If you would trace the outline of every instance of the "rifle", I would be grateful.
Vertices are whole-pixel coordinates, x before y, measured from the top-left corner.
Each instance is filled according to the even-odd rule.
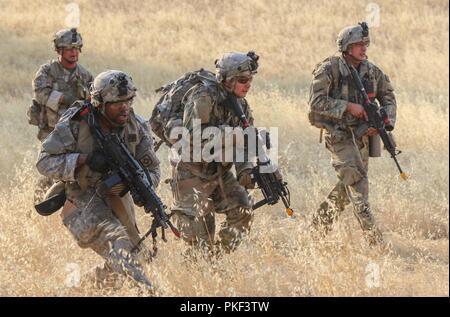
[[[253,181],[261,191],[264,197],[262,200],[254,204],[252,209],[254,210],[266,204],[273,205],[277,203],[281,199],[286,209],[287,216],[292,216],[294,212],[290,205],[290,192],[288,187],[288,183],[282,180],[279,173],[275,169],[266,153],[262,147],[263,142],[269,150],[271,148],[270,139],[267,137],[265,142],[258,130],[256,130],[257,154],[257,166],[252,168],[251,176]],[[240,120],[243,128],[245,129],[249,127],[249,123],[242,109],[235,96],[231,94],[229,94],[226,100],[226,105]],[[276,171],[270,172],[261,172],[261,168],[268,168]],[[270,135],[266,132],[266,136]]]
[[[402,169],[400,166],[396,156],[402,152],[396,150],[396,146],[391,137],[388,133],[388,129],[390,132],[393,128],[386,113],[382,107],[379,112],[377,105],[373,102],[371,102],[359,75],[355,68],[351,65],[348,65],[352,76],[360,93],[363,98],[363,107],[367,114],[370,127],[375,128],[378,132],[386,150],[388,151],[391,157],[394,161],[399,171],[400,176],[403,180],[407,180],[408,176]]]
[[[258,158],[257,166],[253,167],[252,172],[252,178],[258,186],[262,193],[265,199],[263,199],[253,205],[253,211],[260,207],[266,204],[273,205],[277,203],[281,199],[286,209],[287,216],[292,216],[294,212],[290,205],[290,193],[287,182],[283,181],[275,172],[267,173],[261,173],[260,168],[262,166],[266,166],[270,164],[270,160],[262,164]]]
[[[165,211],[166,206],[162,202],[155,192],[153,184],[147,171],[142,167],[141,163],[134,158],[128,149],[123,140],[119,135],[114,133],[108,134],[104,134],[101,129],[98,122],[99,112],[87,100],[85,103],[86,108],[79,113],[86,119],[92,134],[100,148],[107,157],[110,171],[104,178],[104,180],[97,189],[97,193],[101,196],[109,189],[113,186],[120,183],[124,184],[125,188],[119,195],[123,197],[129,190],[134,200],[141,202],[146,213],[151,213],[153,218],[151,227],[133,248],[133,253],[151,233],[154,241],[157,235],[156,230],[158,227],[162,227],[162,238],[165,242],[164,229],[170,228],[176,237],[180,238],[180,232],[174,227]]]

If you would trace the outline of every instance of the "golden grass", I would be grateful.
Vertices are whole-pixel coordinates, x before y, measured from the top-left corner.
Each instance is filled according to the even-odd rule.
[[[253,106],[258,125],[279,127],[280,142],[280,163],[293,194],[293,205],[297,212],[294,219],[287,218],[281,206],[263,208],[257,211],[251,234],[237,251],[212,265],[201,260],[193,266],[182,261],[183,243],[170,237],[170,241],[160,247],[160,255],[148,268],[149,275],[158,287],[158,296],[379,296],[448,296],[448,230],[449,172],[448,1],[378,1],[381,11],[381,26],[372,30],[371,59],[389,74],[396,88],[399,110],[396,138],[403,152],[399,157],[401,164],[412,176],[408,182],[399,181],[394,164],[386,155],[370,162],[371,202],[378,221],[394,244],[392,252],[386,256],[367,248],[350,206],[330,236],[322,241],[315,241],[309,236],[307,228],[312,213],[336,181],[327,152],[318,142],[318,130],[310,126],[306,117],[306,103],[311,71],[316,63],[335,52],[334,39],[340,28],[365,18],[366,3],[358,1],[207,1],[153,1],[145,2],[101,1],[77,1],[81,9],[81,30],[85,43],[80,61],[95,74],[108,68],[125,70],[131,74],[140,90],[135,110],[148,118],[155,99],[153,89],[186,71],[203,67],[211,69],[215,58],[225,51],[254,49],[261,57],[261,68],[248,99]],[[63,27],[66,13],[63,2],[39,0],[33,2],[0,0],[0,100],[1,104],[0,213],[0,296],[34,296],[139,295],[136,289],[127,287],[114,291],[65,287],[69,263],[76,263],[84,273],[102,260],[91,251],[79,249],[57,215],[46,218],[38,216],[32,205],[33,187],[37,174],[34,165],[38,149],[35,128],[27,125],[25,112],[31,98],[31,80],[39,65],[54,57],[50,40],[53,32]],[[366,287],[367,266],[373,262],[380,267],[380,287]],[[163,178],[170,176],[166,149],[161,151]],[[148,217],[139,211],[138,220],[142,229],[150,224]],[[168,204],[171,199],[169,189],[164,185],[158,190]]]

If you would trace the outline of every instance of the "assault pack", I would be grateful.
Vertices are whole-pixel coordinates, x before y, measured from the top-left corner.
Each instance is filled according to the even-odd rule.
[[[339,56],[331,56],[322,61],[321,63],[317,64],[313,72],[313,75],[323,63],[330,62],[331,64],[331,73],[333,80],[331,89],[339,89],[341,84],[339,66]],[[331,128],[337,122],[334,122],[329,118],[319,114],[319,113],[315,112],[310,109],[308,113],[308,118],[311,125],[321,129],[325,129],[330,130]]]
[[[187,92],[193,87],[199,83],[216,83],[215,73],[207,70],[202,69],[195,71],[186,73],[180,78],[157,89],[155,93],[160,93],[161,95],[153,110],[149,121],[152,131],[161,140],[155,149],[156,151],[163,141],[169,148],[172,144],[169,140],[169,135],[171,128],[182,125],[184,107],[183,109],[182,101]]]

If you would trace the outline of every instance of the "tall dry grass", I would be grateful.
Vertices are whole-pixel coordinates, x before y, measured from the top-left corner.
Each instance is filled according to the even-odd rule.
[[[236,252],[212,264],[201,260],[194,264],[183,262],[184,243],[173,239],[161,246],[158,258],[147,267],[149,276],[157,284],[159,296],[303,296],[448,295],[448,204],[449,196],[448,77],[448,1],[378,1],[381,11],[381,26],[371,30],[370,58],[389,74],[396,88],[399,112],[396,138],[401,149],[400,162],[411,175],[409,182],[399,182],[394,164],[386,155],[370,162],[371,201],[376,217],[394,247],[388,255],[367,248],[350,206],[328,238],[316,242],[309,236],[307,228],[313,212],[335,182],[327,151],[318,142],[318,132],[306,120],[306,103],[311,71],[316,63],[335,52],[334,39],[340,28],[365,18],[367,3],[358,1],[236,1],[232,0],[156,1],[78,1],[81,11],[81,30],[85,43],[80,62],[96,74],[105,69],[121,69],[131,74],[139,89],[135,110],[148,118],[155,100],[154,89],[186,71],[202,67],[212,68],[214,59],[224,51],[254,49],[261,57],[261,67],[248,98],[253,106],[258,125],[279,127],[280,163],[293,194],[292,201],[297,212],[295,218],[287,218],[280,205],[258,209],[250,235]],[[0,1],[0,123],[1,146],[0,171],[0,296],[119,295],[140,295],[135,288],[125,287],[117,291],[66,287],[72,264],[79,265],[82,274],[101,261],[92,251],[79,249],[56,215],[47,218],[39,217],[32,207],[33,186],[37,175],[34,165],[39,145],[33,128],[26,123],[25,110],[31,98],[31,81],[38,66],[54,56],[50,39],[53,32],[63,27],[66,13],[63,1]],[[372,288],[368,282],[374,264],[379,269],[379,284]],[[170,177],[166,150],[161,150],[163,177]],[[158,191],[167,203],[172,199],[169,190],[164,184]],[[148,217],[139,211],[138,219],[141,229],[151,224]]]

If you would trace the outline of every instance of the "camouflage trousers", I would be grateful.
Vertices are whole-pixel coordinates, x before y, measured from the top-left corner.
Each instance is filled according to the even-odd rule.
[[[331,229],[333,224],[348,204],[352,204],[354,213],[364,233],[364,235],[370,245],[375,245],[382,242],[382,235],[375,222],[368,200],[369,189],[368,178],[368,170],[369,148],[368,137],[355,138],[351,131],[337,130],[325,137],[326,147],[331,153],[331,158],[332,164],[337,174],[338,181],[325,200],[320,206],[313,216],[312,226],[324,234],[328,233]]]
[[[221,176],[222,180],[217,179],[206,181],[186,170],[173,168],[172,188],[174,203],[172,209],[174,218],[184,240],[190,245],[212,251],[217,247],[228,253],[235,250],[241,242],[244,236],[249,232],[253,218],[250,199],[245,188],[240,185],[232,172],[228,171]],[[215,242],[215,213],[224,214],[226,220],[222,223],[218,233],[219,239]]]
[[[63,219],[63,223],[68,229],[74,237],[81,248],[90,248],[103,258],[105,262],[104,266],[97,268],[97,276],[104,276],[115,273],[130,277],[139,283],[145,285],[149,290],[153,287],[146,276],[137,253],[136,252],[130,253],[134,245],[126,228],[114,214],[108,202],[98,197],[93,190],[88,190],[74,200],[75,209]]]

